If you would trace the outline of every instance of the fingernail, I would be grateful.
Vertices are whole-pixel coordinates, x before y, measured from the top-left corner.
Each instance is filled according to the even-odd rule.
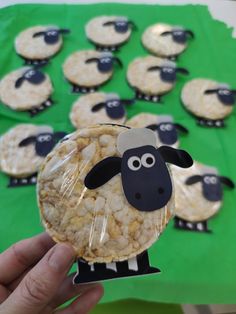
[[[75,257],[75,253],[72,247],[66,244],[56,244],[52,250],[51,254],[49,257],[48,262],[49,266],[58,272],[63,272],[69,269],[73,262]]]

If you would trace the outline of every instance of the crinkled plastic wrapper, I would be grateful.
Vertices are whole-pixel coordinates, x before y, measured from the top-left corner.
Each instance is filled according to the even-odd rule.
[[[75,249],[78,257],[90,263],[106,263],[124,261],[136,256],[149,248],[159,237],[173,213],[174,203],[173,193],[168,202],[163,208],[151,211],[141,211],[131,205],[127,200],[124,193],[120,172],[115,175],[105,183],[95,189],[90,189],[85,186],[85,179],[89,172],[101,161],[109,157],[122,157],[117,147],[117,139],[120,134],[127,131],[127,127],[115,125],[100,125],[79,130],[61,141],[46,158],[41,168],[38,179],[38,201],[42,221],[47,231],[56,242],[69,242]],[[98,181],[104,176],[109,176],[113,169],[108,169],[98,176]]]

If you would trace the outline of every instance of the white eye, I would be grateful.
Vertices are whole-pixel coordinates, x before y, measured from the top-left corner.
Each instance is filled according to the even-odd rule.
[[[178,36],[182,35],[182,32],[180,31],[175,31],[174,34]]]
[[[210,177],[210,180],[211,184],[216,184],[217,182],[217,178],[215,177]]]
[[[141,162],[143,166],[147,168],[151,168],[155,163],[155,161],[156,161],[154,156],[150,153],[148,153],[144,154],[141,158]]]
[[[166,126],[167,125],[163,124],[161,125],[160,126],[160,130],[164,132],[166,131]]]
[[[53,36],[57,34],[57,32],[55,31],[48,31],[47,33],[48,35],[52,35]]]
[[[51,135],[42,135],[38,137],[37,140],[39,142],[47,142],[51,141],[52,137]]]
[[[230,95],[230,91],[226,89],[222,90],[219,90],[219,94],[222,95]]]
[[[111,59],[110,61],[110,58],[102,58],[101,61],[101,63],[110,63]]]
[[[173,126],[170,124],[166,124],[166,130],[169,131],[173,130]]]
[[[135,171],[139,170],[141,167],[141,162],[140,158],[136,156],[133,156],[128,159],[128,163],[127,163],[130,170]]]
[[[211,184],[211,177],[207,176],[205,176],[204,179],[203,179],[206,184]]]
[[[31,78],[35,73],[35,71],[33,70],[31,70],[29,71],[25,74],[26,79],[27,78]]]
[[[172,68],[163,68],[163,72],[170,73],[174,73],[174,69]]]
[[[118,107],[119,106],[119,102],[117,101],[111,101],[107,103],[107,105],[109,108]]]

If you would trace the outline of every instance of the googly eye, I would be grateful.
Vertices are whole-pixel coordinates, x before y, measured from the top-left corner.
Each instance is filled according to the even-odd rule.
[[[210,180],[211,184],[216,184],[217,182],[217,178],[215,177],[210,177]]]
[[[30,70],[26,73],[25,74],[25,78],[28,78],[26,79],[30,78],[35,75],[36,72],[34,70]]]
[[[40,135],[39,137],[38,135],[37,141],[41,143],[43,142],[47,142],[51,141],[52,137],[51,135]]]
[[[111,59],[109,58],[103,58],[99,60],[101,61],[100,62],[104,64],[106,63],[110,63],[111,61]]]
[[[171,124],[166,124],[165,126],[167,131],[169,131],[173,130],[173,125]]]
[[[47,35],[52,36],[53,36],[57,35],[57,31],[49,31],[48,30]]]
[[[144,154],[141,158],[141,162],[144,167],[149,168],[153,167],[153,166],[155,163],[156,159],[155,159],[154,155],[151,154],[151,153],[148,153]]]
[[[167,131],[166,130],[166,125],[165,124],[161,124],[160,126],[160,130],[163,132]]]
[[[118,107],[119,106],[119,102],[117,101],[111,101],[107,103],[107,106],[110,108]]]
[[[140,158],[136,156],[133,156],[129,158],[127,163],[130,170],[135,171],[139,170],[140,169],[142,164],[141,165],[141,161]]]
[[[204,179],[203,179],[206,184],[211,184],[211,178],[213,178],[209,176],[205,176]]]
[[[222,95],[230,95],[231,93],[229,90],[225,89],[221,89],[220,91],[219,89],[219,94]]]
[[[184,33],[181,31],[177,31],[173,32],[175,34],[173,35],[180,36]]]

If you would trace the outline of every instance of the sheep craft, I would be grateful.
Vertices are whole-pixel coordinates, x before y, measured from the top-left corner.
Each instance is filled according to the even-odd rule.
[[[184,107],[197,118],[198,125],[206,127],[210,127],[221,128],[225,126],[224,119],[232,113],[235,100],[236,90],[231,88],[228,84],[222,83],[208,79],[198,78],[190,81],[185,84],[182,90],[181,95],[181,99]]]
[[[94,92],[103,84],[108,81],[112,77],[115,64],[122,68],[123,65],[119,58],[115,57],[111,52],[100,52],[93,50],[86,50],[80,51],[74,53],[67,58],[63,66],[63,70],[65,78],[72,84],[72,93],[83,93]]]
[[[177,56],[184,52],[185,49],[187,48],[189,39],[191,39],[195,37],[193,32],[180,26],[172,26],[167,24],[159,23],[148,27],[144,32],[142,36],[142,43],[145,48],[151,53],[159,57],[169,58],[172,60],[176,60]]]
[[[126,17],[120,16],[100,16],[94,18],[88,22],[85,29],[87,38],[93,43],[98,51],[111,51],[113,52],[119,50],[120,47],[129,40],[133,29],[136,29],[135,23],[131,21]]]
[[[46,155],[51,151],[58,141],[64,137],[67,134],[63,132],[53,132],[52,128],[48,126],[38,126],[30,124],[19,124],[1,136],[0,141],[0,170],[9,176],[9,187],[15,187],[36,184],[37,173]]]
[[[188,75],[189,73],[187,69],[177,67],[177,66],[174,62],[156,57],[152,56],[143,57],[137,58],[133,61],[132,61],[128,67],[127,76],[127,80],[131,87],[135,90],[136,94],[136,98],[148,101],[157,102],[161,102],[161,96],[169,92],[174,88],[177,77],[176,73],[180,73],[184,75]]]
[[[208,220],[217,213],[222,205],[223,195],[223,185],[233,189],[235,186],[232,180],[227,177],[219,175],[219,174],[216,168],[203,165],[197,162],[194,162],[193,166],[185,171],[173,166],[171,168],[174,180],[176,208],[175,226],[176,228],[190,231],[205,232],[212,232],[208,228]]]
[[[81,96],[73,105],[70,115],[71,122],[77,129],[80,128],[86,127],[93,124],[104,123],[110,123],[123,124],[126,119],[126,106],[134,105],[135,101],[134,99],[121,99],[119,95],[115,93],[110,93],[96,92]]]
[[[56,54],[61,48],[63,44],[63,40],[62,35],[70,33],[69,29],[60,28],[56,26],[34,26],[23,31],[16,37],[15,42],[15,48],[17,53],[25,60],[25,64],[29,65],[33,65],[44,64],[48,62],[50,58]]]
[[[43,223],[47,231],[55,241],[60,242],[67,239],[75,249],[78,259],[78,272],[74,279],[74,283],[90,282],[115,278],[157,273],[159,269],[154,267],[150,267],[147,250],[159,237],[173,214],[174,200],[171,177],[166,163],[172,163],[180,167],[191,167],[192,159],[187,152],[164,146],[158,148],[156,144],[156,135],[152,130],[144,128],[137,129],[111,124],[103,124],[88,127],[77,131],[66,141],[59,144],[46,158],[40,172],[38,182],[38,196],[39,206]],[[79,203],[77,195],[81,195]],[[68,178],[70,187],[66,183]]]
[[[51,98],[51,94],[53,93],[53,86],[49,76],[41,71],[40,67],[37,66],[33,67],[24,67],[16,70],[9,73],[1,79],[0,84],[0,98],[1,102],[10,108],[17,111],[28,111],[31,117],[32,117],[45,110],[54,104]]]
[[[176,123],[171,115],[158,115],[146,113],[141,113],[126,121],[126,125],[130,127],[139,128],[145,127],[154,131],[156,135],[157,141],[157,146],[165,145],[177,148],[179,147],[179,135],[185,134],[189,133],[188,129],[180,123]]]

